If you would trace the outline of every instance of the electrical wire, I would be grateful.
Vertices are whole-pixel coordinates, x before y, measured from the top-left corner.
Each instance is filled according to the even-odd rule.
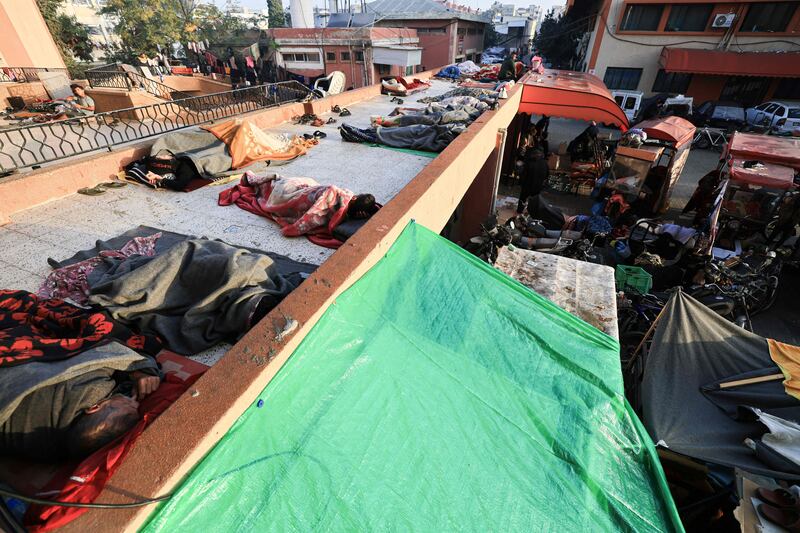
[[[121,509],[142,507],[148,505],[165,501],[171,498],[172,494],[163,495],[155,498],[142,500],[135,502],[117,504],[109,503],[89,503],[67,502],[59,500],[55,500],[43,499],[20,494],[14,491],[0,488],[0,495],[17,499],[38,505],[79,508],[100,509]]]

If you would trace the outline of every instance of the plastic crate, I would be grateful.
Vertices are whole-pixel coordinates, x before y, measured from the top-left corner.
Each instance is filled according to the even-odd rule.
[[[617,265],[615,273],[615,279],[618,290],[624,290],[628,288],[632,289],[641,294],[648,294],[652,286],[652,276],[640,267],[635,266]]]

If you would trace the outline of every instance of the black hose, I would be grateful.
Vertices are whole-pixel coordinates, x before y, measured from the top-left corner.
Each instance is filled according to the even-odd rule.
[[[167,500],[172,496],[171,494],[160,496],[155,498],[142,500],[135,502],[117,504],[109,503],[82,503],[43,499],[25,495],[6,489],[0,487],[0,495],[17,499],[39,505],[80,508],[101,509],[117,509],[136,508]]]

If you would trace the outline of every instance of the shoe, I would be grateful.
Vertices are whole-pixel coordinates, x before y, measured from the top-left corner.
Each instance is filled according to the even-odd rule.
[[[350,116],[351,116],[351,112],[346,108],[343,108],[340,113],[339,116],[343,117]]]
[[[760,504],[757,509],[759,513],[771,522],[785,529],[790,532],[800,532],[800,512],[793,509],[781,509],[768,504]]]
[[[331,117],[327,120],[326,124],[333,124],[337,122],[337,120],[332,117]]]
[[[800,508],[797,497],[792,493],[782,488],[771,490],[763,488],[758,488],[756,491],[756,497],[774,507],[781,508],[799,508],[796,510],[800,511]]]
[[[326,138],[327,136],[327,134],[326,133],[319,130],[318,130],[313,133],[313,137],[316,138]]]
[[[341,112],[341,108],[337,105],[334,105],[331,109],[331,111],[335,113],[339,113]]]

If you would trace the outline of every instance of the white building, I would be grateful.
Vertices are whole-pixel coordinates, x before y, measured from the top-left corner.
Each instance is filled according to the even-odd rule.
[[[100,9],[106,5],[106,0],[66,0],[61,9],[63,13],[75,17],[78,22],[86,26],[92,43],[94,48],[92,55],[95,61],[102,60],[105,56],[105,48],[119,42],[119,38],[114,31],[115,23],[110,17],[104,16],[99,14]]]

